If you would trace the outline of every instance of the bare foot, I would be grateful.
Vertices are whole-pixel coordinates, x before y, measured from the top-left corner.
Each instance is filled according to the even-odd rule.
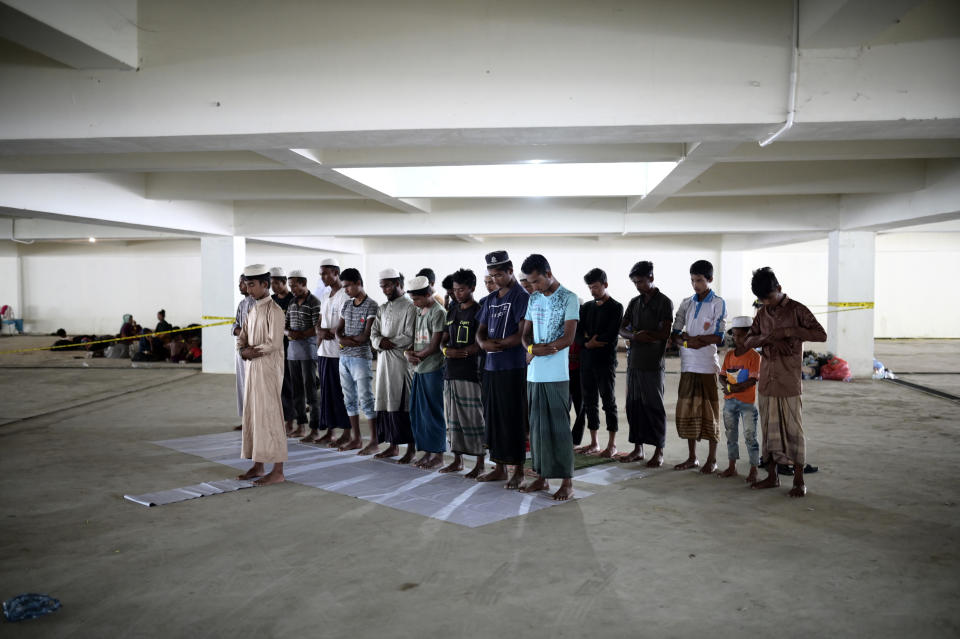
[[[519,487],[520,492],[527,493],[548,490],[550,485],[546,479],[539,477],[536,480],[526,483]]]
[[[234,431],[241,431],[242,429],[242,425],[238,425],[233,428]]]
[[[535,472],[534,472],[532,468],[525,468],[523,472],[524,476],[530,478],[537,478],[539,475]]]
[[[561,501],[568,500],[573,497],[574,493],[572,485],[566,485],[565,481],[558,490],[552,495],[553,499]]]
[[[495,469],[477,476],[477,480],[481,482],[499,481],[506,480],[508,476],[505,470],[502,466],[495,467]]]
[[[265,476],[253,482],[255,486],[264,486],[272,484],[281,483],[285,481],[285,477],[282,471],[278,471],[275,469]]]
[[[738,475],[735,464],[731,463],[728,468],[716,474],[721,478],[726,478],[733,477]]]
[[[397,445],[391,445],[383,451],[376,454],[374,458],[389,458],[397,456],[399,453],[399,449]]]
[[[779,487],[780,485],[779,477],[775,475],[768,475],[764,480],[755,482],[751,486],[751,488],[756,489],[766,489]]]
[[[470,479],[479,479],[484,468],[484,466],[482,463],[478,463],[471,471],[464,476],[465,478]]]
[[[717,471],[718,466],[715,460],[708,459],[703,467],[700,471],[703,474],[712,474]]]
[[[350,431],[346,430],[343,435],[327,445],[332,448],[337,448],[343,450],[342,446],[346,444],[351,440]]]
[[[319,431],[311,431],[310,433],[298,440],[302,443],[316,443],[319,437]]]
[[[291,437],[295,429],[294,430],[293,420],[290,420],[285,422],[285,430],[287,437]]]
[[[462,459],[455,457],[454,461],[439,470],[440,473],[447,473],[458,472],[463,470],[463,466]]]
[[[521,483],[523,478],[523,473],[517,468],[504,486],[505,489],[514,490],[520,488]]]
[[[575,453],[586,455],[588,455],[599,452],[599,447],[595,444],[589,444],[591,445],[586,445],[575,448]]]
[[[628,453],[621,453],[615,456],[616,461],[623,463],[629,463],[639,461],[644,459],[644,456],[642,450],[635,450]]]
[[[318,430],[318,435],[314,437],[313,443],[320,445],[326,445],[333,440],[333,434],[332,430],[327,430],[321,437]]]
[[[346,451],[360,449],[362,446],[362,440],[358,439],[357,440],[351,439],[339,446],[339,451]]]
[[[617,454],[617,450],[616,446],[609,446],[600,452],[598,456],[601,458],[606,458],[611,459]]]
[[[420,458],[413,461],[412,465],[416,467],[423,467],[428,460],[430,456],[428,453],[424,452]]]
[[[429,470],[435,469],[442,466],[443,458],[441,454],[433,454],[428,457],[421,465],[420,467],[424,469]]]
[[[378,451],[379,447],[379,443],[370,442],[358,452],[358,455],[362,455],[364,456],[373,454]]]
[[[238,480],[248,480],[257,478],[263,476],[263,468],[255,465],[243,474],[238,476]]]
[[[307,429],[304,425],[300,425],[290,433],[290,438],[301,438],[305,437],[308,433]]]
[[[757,479],[757,467],[752,467],[745,479],[746,483],[751,484],[756,483]]]
[[[649,460],[645,466],[649,468],[657,468],[663,466],[663,456],[662,452],[657,452],[651,460]]]
[[[793,498],[797,498],[806,496],[807,490],[804,484],[800,483],[800,484],[795,483],[789,493],[789,497]]]
[[[407,452],[399,459],[397,461],[398,464],[408,464],[414,459],[415,455],[415,451],[412,446],[408,446]]]
[[[697,468],[700,466],[698,459],[694,458],[689,458],[681,463],[674,466],[674,470],[683,470]]]

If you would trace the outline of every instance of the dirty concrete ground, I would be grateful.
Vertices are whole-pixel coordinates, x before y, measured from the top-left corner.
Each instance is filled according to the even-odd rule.
[[[121,497],[230,476],[226,467],[151,444],[155,440],[227,431],[236,423],[233,376],[203,375],[192,369],[0,368],[0,463],[5,471],[0,496],[0,599],[24,592],[46,592],[63,600],[60,612],[15,626],[0,623],[0,635],[25,637],[252,636],[396,637],[433,636],[618,637],[781,636],[945,637],[960,633],[960,489],[954,473],[960,442],[960,405],[881,381],[805,383],[804,416],[809,461],[822,469],[807,479],[811,495],[801,501],[786,498],[790,477],[778,491],[750,492],[741,481],[660,468],[644,478],[598,488],[585,499],[472,530],[294,483],[215,496],[157,508],[143,508]],[[930,350],[912,342],[877,341],[878,356],[894,370],[960,372],[960,342],[939,340]],[[678,378],[674,359],[667,377],[668,465],[682,460],[686,448],[671,425]],[[620,375],[621,447],[627,447],[623,400],[625,375]]]

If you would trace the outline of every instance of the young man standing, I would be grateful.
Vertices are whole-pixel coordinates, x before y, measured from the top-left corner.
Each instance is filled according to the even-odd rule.
[[[436,274],[431,268],[425,267],[418,272],[415,277],[419,277],[422,276],[427,278],[429,287],[435,288]],[[443,297],[439,293],[435,293],[434,298],[441,306],[445,306]]]
[[[288,338],[284,336],[284,375],[281,399],[286,433],[291,432],[293,421],[296,416],[293,399],[293,388],[287,360],[287,351],[289,344]],[[287,286],[286,272],[280,267],[272,267],[270,271],[271,279],[272,299],[285,313],[294,298]]]
[[[690,278],[695,294],[680,303],[673,325],[673,339],[680,346],[681,374],[676,411],[676,423],[679,436],[688,442],[688,459],[675,466],[675,471],[700,467],[696,452],[696,442],[707,438],[709,445],[708,457],[700,472],[711,475],[717,469],[716,450],[719,439],[719,405],[717,375],[720,371],[717,347],[725,333],[726,303],[709,288],[713,278],[713,265],[707,260],[698,260],[690,266]]]
[[[801,398],[802,388],[801,377],[803,341],[822,342],[827,340],[826,332],[807,307],[784,294],[774,273],[768,266],[754,271],[751,284],[752,291],[763,305],[757,312],[745,342],[747,348],[763,348],[759,377],[759,410],[763,436],[763,458],[768,464],[768,477],[751,485],[757,489],[779,487],[778,464],[793,464],[795,471],[790,497],[802,497],[807,494],[803,474],[805,463],[805,442],[802,425]]]
[[[375,456],[379,458],[395,457],[399,452],[399,445],[407,444],[406,453],[397,461],[402,464],[411,463],[415,454],[415,444],[409,412],[412,370],[403,352],[413,345],[417,309],[404,293],[404,277],[395,269],[389,268],[379,272],[379,285],[388,302],[379,306],[371,331],[371,345],[379,351],[377,363],[375,407],[377,412],[376,422],[378,442],[389,442],[388,448]]]
[[[527,408],[524,390],[526,377],[526,355],[521,340],[520,325],[526,314],[529,295],[514,278],[512,264],[506,251],[494,251],[484,256],[488,272],[499,289],[485,298],[478,317],[477,342],[486,353],[485,366],[482,378],[482,400],[487,442],[491,458],[496,465],[495,469],[478,477],[479,481],[507,481],[505,488],[518,489],[522,481],[526,450],[525,419]],[[508,479],[505,465],[515,466],[513,475]]]
[[[488,295],[498,291],[498,287],[494,279],[491,275],[488,274],[484,276],[484,283],[486,291]],[[481,300],[477,303],[482,303],[482,298]],[[485,299],[485,295],[483,299]]]
[[[351,424],[345,407],[343,390],[341,385],[339,360],[341,355],[341,349],[336,334],[341,312],[348,299],[339,279],[340,269],[339,264],[335,259],[327,258],[321,262],[320,276],[324,284],[329,289],[327,295],[321,300],[320,323],[317,329],[318,348],[317,353],[320,387],[318,400],[319,408],[319,425],[320,431],[326,430],[328,434],[314,439],[329,441],[333,436],[333,429],[343,429],[340,437],[328,445],[343,450],[349,450],[345,447],[351,440]],[[359,448],[360,444],[355,442],[351,448]]]
[[[453,296],[446,318],[446,331],[443,338],[445,362],[444,373],[444,412],[451,449],[454,454],[454,461],[442,469],[440,473],[457,472],[463,469],[462,454],[473,455],[477,458],[475,466],[465,477],[472,479],[479,477],[484,468],[485,454],[485,434],[477,358],[481,351],[476,341],[479,307],[472,296],[476,286],[476,275],[470,270],[461,269],[451,275]]]
[[[341,348],[339,370],[346,411],[351,425],[351,439],[342,449],[349,450],[363,446],[359,422],[359,415],[361,410],[368,421],[370,432],[370,442],[359,451],[358,455],[370,455],[378,450],[375,406],[372,391],[372,351],[370,347],[370,336],[378,305],[364,291],[362,277],[357,269],[349,268],[341,272],[340,280],[348,297],[340,312],[340,318],[336,332]]]
[[[308,438],[310,442],[326,443],[315,439],[315,435],[319,428],[319,411],[317,401],[316,374],[316,356],[317,346],[316,329],[320,316],[320,301],[310,292],[304,272],[300,270],[293,270],[289,273],[288,281],[295,297],[288,307],[286,314],[286,334],[289,339],[288,354],[297,424],[297,430],[287,434],[292,437],[305,437],[308,420],[306,407],[310,406],[309,425],[312,437]]]
[[[238,353],[247,363],[247,377],[245,385],[241,457],[254,460],[254,465],[238,478],[242,480],[256,479],[255,484],[259,486],[284,482],[283,465],[287,458],[287,443],[283,426],[281,398],[283,375],[283,338],[285,322],[284,312],[270,298],[270,274],[265,265],[250,265],[244,271],[247,281],[247,290],[254,304],[246,318],[237,339]],[[264,463],[274,463],[270,472],[264,476]]]
[[[664,404],[665,354],[674,315],[672,301],[654,286],[654,264],[648,261],[640,261],[632,267],[629,276],[640,295],[630,300],[621,323],[620,335],[630,341],[628,365],[626,412],[629,428],[629,442],[634,444],[633,451],[619,455],[617,459],[622,462],[634,462],[644,459],[643,444],[655,447],[654,456],[647,462],[646,467],[662,467],[666,430],[666,414]]]
[[[446,445],[446,433],[443,409],[443,356],[440,350],[440,344],[445,328],[446,313],[441,303],[437,302],[433,294],[433,290],[425,276],[416,276],[409,284],[409,296],[417,309],[413,345],[405,354],[408,361],[414,368],[411,396],[410,417],[416,448],[424,454],[414,464],[420,468],[433,469],[441,466]]]
[[[554,500],[567,500],[573,496],[572,480],[574,451],[570,431],[570,408],[568,351],[575,338],[580,312],[577,296],[554,279],[548,262],[543,255],[531,254],[523,263],[521,269],[536,292],[530,298],[521,331],[524,345],[533,357],[527,369],[527,392],[529,408],[530,442],[533,470],[539,477],[521,487],[521,491],[530,492],[548,489],[550,478],[561,478],[561,487],[553,495]]]
[[[617,344],[623,312],[623,306],[607,293],[608,283],[606,273],[597,267],[585,274],[584,279],[593,298],[581,306],[578,328],[578,341],[580,345],[580,378],[584,410],[591,439],[590,444],[575,451],[585,454],[598,453],[600,457],[611,458],[616,454],[615,436],[618,430],[618,422],[615,389],[617,358]],[[609,439],[605,448],[601,451],[598,444],[599,416],[598,404],[601,399]],[[579,445],[582,435],[582,424],[578,432],[575,427],[573,434],[573,442]]]
[[[232,328],[234,337],[238,337],[241,331],[247,316],[255,301],[248,295],[245,276],[241,275],[239,279],[238,288],[242,297],[241,301],[238,305],[236,312],[235,321]],[[235,363],[236,373],[236,383],[238,410],[238,415],[242,421],[243,413],[243,401],[247,362],[240,355],[238,350]],[[242,426],[236,426],[233,430],[241,430]]]

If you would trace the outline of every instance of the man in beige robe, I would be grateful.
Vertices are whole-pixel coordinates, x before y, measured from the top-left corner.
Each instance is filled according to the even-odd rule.
[[[285,314],[270,296],[270,272],[264,265],[249,265],[244,271],[248,293],[255,301],[244,322],[237,340],[240,356],[247,361],[243,403],[242,444],[241,458],[254,459],[254,465],[238,479],[256,479],[255,484],[261,486],[284,481],[283,464],[287,459],[287,442],[284,426],[281,397],[284,365],[283,342]],[[274,463],[272,470],[264,476],[264,463]]]

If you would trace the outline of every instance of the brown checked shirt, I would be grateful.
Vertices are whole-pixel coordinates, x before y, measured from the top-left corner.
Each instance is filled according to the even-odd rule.
[[[752,348],[760,347],[762,356],[758,388],[760,394],[772,397],[790,397],[802,395],[801,378],[803,342],[826,342],[826,333],[822,326],[806,306],[784,295],[778,304],[771,306],[765,305],[758,310],[745,342],[747,347]],[[793,337],[773,341],[769,337],[777,328],[792,328],[794,333]],[[786,353],[780,351],[779,347],[785,344],[788,348]]]

